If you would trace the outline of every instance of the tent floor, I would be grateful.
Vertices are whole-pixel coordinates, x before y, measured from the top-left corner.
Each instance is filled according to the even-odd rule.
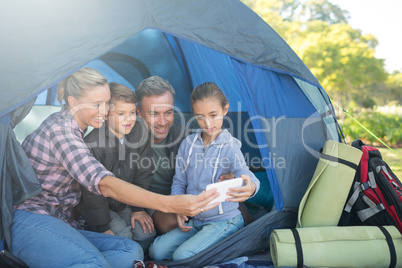
[[[240,257],[237,258],[220,264],[204,266],[204,268],[274,268],[274,266],[269,251],[265,251],[257,254],[256,255]],[[150,260],[145,260],[145,262],[146,262]]]

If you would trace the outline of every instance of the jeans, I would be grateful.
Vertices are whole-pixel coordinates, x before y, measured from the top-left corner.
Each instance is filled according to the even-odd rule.
[[[110,228],[113,232],[116,235],[124,238],[131,239],[135,241],[140,244],[144,251],[147,251],[148,248],[156,234],[155,229],[151,234],[147,228],[147,233],[144,233],[141,224],[137,221],[135,221],[135,227],[133,230],[131,227],[131,215],[132,211],[131,207],[127,206],[124,210],[117,212],[110,210],[110,213],[112,220],[110,223]]]
[[[30,268],[37,267],[132,267],[135,260],[143,260],[143,252],[141,247],[136,242],[116,236],[75,229],[63,221],[52,216],[33,213],[22,210],[15,210],[13,218],[13,223],[11,227],[11,237],[12,239],[11,252],[27,264]]]
[[[232,234],[244,226],[244,222],[241,214],[231,219],[212,222],[204,222],[198,223],[192,219],[186,224],[193,227],[187,232],[182,232],[180,228],[177,228],[161,236],[157,237],[149,249],[149,254],[152,259],[157,260],[168,260],[173,259],[174,261],[188,258],[198,253]]]

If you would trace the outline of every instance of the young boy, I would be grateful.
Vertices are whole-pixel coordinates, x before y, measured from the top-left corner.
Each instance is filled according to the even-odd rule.
[[[149,190],[153,176],[152,172],[153,168],[153,152],[151,147],[150,136],[141,118],[136,119],[136,106],[137,98],[134,92],[124,85],[113,82],[109,84],[111,94],[110,109],[104,125],[100,129],[95,129],[84,138],[93,156],[103,164],[105,168],[112,172],[117,177],[145,189]],[[95,231],[115,235],[134,240],[140,244],[146,252],[156,233],[152,219],[143,208],[129,206],[113,199],[95,195],[82,187],[82,200],[76,208],[89,227]]]

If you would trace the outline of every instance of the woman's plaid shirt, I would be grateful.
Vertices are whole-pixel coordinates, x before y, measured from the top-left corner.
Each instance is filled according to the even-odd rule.
[[[66,108],[60,111],[51,115],[31,134],[25,139],[22,145],[34,169],[43,189],[40,194],[31,198],[21,204],[16,208],[36,213],[52,215],[69,223],[72,208],[79,203],[81,194],[80,185],[97,194],[101,194],[98,186],[101,179],[109,175],[115,176],[107,170],[92,156],[83,139],[83,132],[71,114]]]

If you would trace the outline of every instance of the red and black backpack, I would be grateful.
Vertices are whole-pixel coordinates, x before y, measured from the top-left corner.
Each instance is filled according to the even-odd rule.
[[[342,226],[359,225],[372,225],[376,226],[393,225],[397,227],[402,234],[402,185],[400,181],[382,158],[380,151],[374,147],[366,146],[360,139],[353,141],[352,146],[363,151],[362,157],[355,176],[345,207],[338,225]]]

